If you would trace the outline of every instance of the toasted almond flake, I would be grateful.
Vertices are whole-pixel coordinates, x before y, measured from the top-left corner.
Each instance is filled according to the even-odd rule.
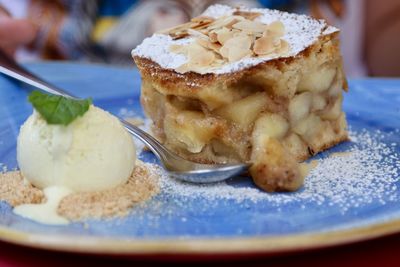
[[[237,18],[234,19],[225,25],[224,26],[225,28],[232,29],[234,24],[235,24],[241,21],[242,20],[240,20]]]
[[[214,43],[209,40],[210,39],[196,38],[195,42],[204,48],[209,49],[217,53],[219,53],[219,48],[220,50],[221,46],[219,43]]]
[[[224,58],[229,58],[229,48],[226,46],[222,46],[220,50],[219,49],[220,55]]]
[[[256,55],[266,55],[272,53],[276,48],[274,44],[274,38],[269,36],[263,36],[255,41],[254,44],[253,50]]]
[[[213,22],[214,20],[214,18],[207,16],[197,16],[199,17],[195,17],[191,19],[191,22]]]
[[[252,39],[248,36],[245,34],[241,34],[239,35],[234,37],[226,41],[225,45],[223,46],[232,47],[240,47],[244,49],[248,49],[250,48],[252,43]]]
[[[281,39],[275,36],[270,37],[272,38],[273,45],[276,47],[280,47],[281,43]]]
[[[285,29],[283,23],[279,21],[274,21],[268,25],[268,31],[269,33],[278,37],[280,37],[284,35],[285,33]]]
[[[189,34],[187,31],[181,31],[183,32],[171,33],[169,34],[173,40],[176,40],[184,38],[190,35]]]
[[[261,13],[255,12],[239,11],[240,10],[236,11],[232,14],[235,15],[240,16],[245,18],[249,20],[253,20],[261,15]]]
[[[195,29],[199,30],[205,28],[209,25],[210,25],[212,21],[204,21],[200,22],[197,22],[193,24],[192,24],[190,28],[193,29]]]
[[[239,47],[233,47],[229,50],[229,54],[228,61],[230,62],[234,62],[246,57],[248,57],[252,55],[252,51],[250,49],[246,49]]]
[[[187,33],[190,35],[200,38],[208,40],[209,38],[208,36],[204,34],[199,31],[191,29],[189,29],[188,28]]]
[[[221,17],[215,20],[214,22],[209,25],[208,29],[210,30],[219,29],[217,28],[222,28],[227,22],[228,20],[229,22],[232,20],[225,16],[224,16],[222,17]]]
[[[225,63],[225,60],[221,58],[216,58],[213,63],[212,65],[217,65],[215,66],[222,65]]]
[[[285,55],[290,51],[288,42],[282,39],[281,38],[281,43],[280,47],[277,52],[282,55]]]
[[[207,29],[202,29],[198,31],[205,35],[209,35],[210,31]]]
[[[174,70],[177,70],[175,71],[182,74],[187,72],[191,70],[188,68],[188,64],[182,64],[182,65],[178,67]]]
[[[210,65],[215,58],[214,53],[209,51],[203,47],[195,43],[192,43],[194,44],[190,46],[188,53],[189,62],[188,63],[190,68],[190,64],[191,65],[203,67]]]
[[[251,51],[249,51],[252,44],[252,39],[248,36],[244,34],[237,36],[227,40],[220,50],[222,56],[228,59],[229,62],[231,62],[239,60],[244,57],[248,55]]]
[[[211,31],[213,32],[210,32],[209,37],[212,43],[213,42],[218,42],[218,40],[217,33],[215,31]]]
[[[224,27],[225,28],[219,29],[221,30],[216,31],[217,37],[218,42],[223,45],[225,42],[233,37],[233,32],[232,32],[228,29]]]
[[[189,29],[192,24],[192,22],[187,22],[189,23],[186,23],[169,28],[162,30],[158,31],[157,33],[163,34],[167,34],[179,32]]]
[[[216,29],[228,26],[232,24],[232,23],[234,24],[238,22],[239,21],[244,20],[244,18],[237,16],[223,16],[211,23],[208,28],[210,30]]]
[[[226,63],[226,59],[225,61],[224,59],[220,53],[220,51],[214,53],[215,55],[215,60],[221,60],[225,63]]]
[[[211,43],[211,42],[208,44],[208,48],[212,50],[217,53],[219,53],[220,48],[221,50],[222,45],[218,43]]]
[[[186,53],[187,51],[187,46],[183,45],[172,45],[169,47],[169,51],[174,53],[181,54]]]
[[[196,43],[205,48],[208,48],[209,44],[209,41],[205,40],[207,39],[201,38],[196,38]]]
[[[233,25],[233,28],[248,32],[257,32],[262,33],[266,30],[268,26],[265,24],[255,21],[243,20]]]

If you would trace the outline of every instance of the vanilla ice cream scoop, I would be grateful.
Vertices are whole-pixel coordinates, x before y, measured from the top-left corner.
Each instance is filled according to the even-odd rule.
[[[77,118],[67,126],[61,125],[49,125],[38,112],[34,111],[21,128],[17,143],[17,158],[20,169],[24,177],[36,187],[43,188],[54,186],[62,186],[76,192],[102,190],[111,188],[126,182],[132,173],[136,159],[135,147],[131,136],[124,128],[116,117],[103,110],[92,105],[84,115]]]

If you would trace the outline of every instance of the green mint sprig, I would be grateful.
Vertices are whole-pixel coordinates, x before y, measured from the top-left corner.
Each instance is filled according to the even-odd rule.
[[[79,100],[68,98],[62,96],[46,94],[39,91],[34,91],[29,95],[28,100],[47,122],[48,124],[52,124],[67,125],[78,117],[83,115],[89,108],[92,103],[92,99],[85,99]]]

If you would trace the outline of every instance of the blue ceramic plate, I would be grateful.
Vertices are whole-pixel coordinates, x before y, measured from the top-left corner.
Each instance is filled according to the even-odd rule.
[[[142,255],[170,253],[175,254],[207,254],[270,253],[327,246],[363,240],[400,231],[399,155],[400,151],[400,80],[390,79],[362,79],[350,81],[350,91],[345,97],[344,106],[350,126],[352,141],[341,144],[315,157],[321,162],[306,179],[305,186],[296,193],[264,193],[255,188],[250,179],[241,177],[231,179],[225,183],[211,186],[195,186],[174,181],[167,182],[161,193],[143,205],[134,208],[127,217],[108,221],[90,220],[84,223],[74,223],[67,226],[46,226],[22,218],[12,213],[11,207],[6,202],[0,202],[0,240],[35,247],[56,250],[109,254]],[[140,87],[140,76],[136,70],[106,67],[98,65],[86,65],[50,62],[27,65],[29,69],[77,95],[84,97],[93,97],[95,104],[117,115],[126,116],[143,116],[139,101]],[[20,126],[33,110],[26,100],[27,94],[32,89],[0,76],[0,162],[9,169],[16,168],[16,139]],[[155,162],[154,156],[147,152],[140,155],[144,161]],[[337,152],[346,152],[340,156],[331,156]]]

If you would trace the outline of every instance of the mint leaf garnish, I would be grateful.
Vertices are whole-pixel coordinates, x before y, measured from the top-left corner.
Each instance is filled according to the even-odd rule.
[[[62,96],[45,94],[39,91],[34,91],[28,97],[29,101],[33,106],[49,124],[56,124],[67,125],[79,116],[82,116],[89,108],[92,102],[91,98],[87,99],[78,100],[67,98]]]

